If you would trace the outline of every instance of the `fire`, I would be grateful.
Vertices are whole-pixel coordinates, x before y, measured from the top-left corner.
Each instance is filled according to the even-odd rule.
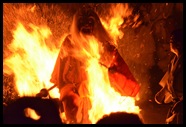
[[[112,4],[111,9],[110,7],[109,17],[106,17],[106,18],[108,22],[106,22],[102,19],[101,18],[102,23],[107,30],[110,34],[114,40],[114,43],[117,47],[117,41],[119,37],[121,39],[122,38],[124,34],[123,33],[120,29],[122,24],[123,24],[124,20],[122,19],[125,17],[129,17],[127,16],[131,15],[132,11],[132,9],[129,9],[128,4],[123,4],[119,3],[121,4]]]
[[[138,106],[135,106],[135,98],[131,97],[121,96],[121,94],[115,91],[111,86],[109,80],[108,73],[108,69],[104,66],[102,66],[99,62],[100,57],[100,53],[102,49],[96,39],[92,37],[91,36],[88,40],[87,44],[90,44],[88,48],[83,48],[81,54],[84,53],[83,56],[87,56],[84,60],[86,63],[87,68],[88,82],[87,86],[89,91],[89,97],[91,101],[92,108],[89,111],[89,117],[90,121],[94,124],[104,115],[106,114],[110,114],[111,112],[124,111],[126,112],[139,114],[140,110]],[[75,57],[79,57],[81,56],[77,56]]]
[[[43,88],[49,88],[54,85],[49,81],[51,76],[56,59],[60,49],[54,47],[53,45],[48,46],[46,45],[46,41],[52,34],[49,28],[45,26],[36,26],[32,24],[28,24],[32,31],[28,31],[19,21],[16,28],[13,32],[13,40],[9,46],[8,45],[9,50],[14,53],[3,61],[3,72],[9,72],[14,73],[15,77],[15,82],[17,91],[20,96],[35,96]],[[77,56],[75,57],[85,60],[88,79],[88,83],[87,85],[89,92],[88,96],[90,99],[92,107],[89,111],[89,118],[92,124],[97,122],[103,115],[108,114],[112,112],[122,111],[139,114],[140,110],[138,106],[135,105],[135,98],[131,97],[122,96],[111,87],[108,76],[108,69],[104,66],[99,63],[100,53],[103,49],[95,38],[91,37],[87,39],[89,43],[83,44],[76,44],[80,46],[77,51],[74,51]],[[128,5],[117,4],[111,8],[112,11],[110,12],[112,16],[107,22],[102,21],[103,24],[113,38],[116,46],[117,46],[117,39],[122,38],[124,34],[120,29],[124,21],[123,18],[129,16],[132,12],[128,7]],[[59,98],[59,93],[58,88],[54,88],[50,93],[51,97]],[[28,112],[33,112],[32,110]]]
[[[103,25],[107,30],[112,38],[113,38],[114,42],[113,43],[117,48],[117,43],[118,39],[123,39],[121,38],[125,35],[124,34],[121,29],[121,28],[125,28],[128,25],[127,22],[125,22],[124,18],[126,18],[132,15],[132,13],[133,9],[129,7],[130,6],[126,3],[127,4],[119,3],[117,4],[112,4],[112,5],[109,11],[109,16],[105,18],[107,19],[105,20],[104,20],[101,18],[100,18]],[[139,17],[139,15],[134,15],[134,18],[132,19],[131,24],[133,23],[133,28],[138,27],[141,23],[141,21],[137,22],[137,20]]]
[[[31,32],[27,31],[25,27],[23,26],[21,22],[18,22],[17,27],[13,32],[13,38],[14,38],[10,45],[8,46],[9,50],[13,52],[13,54],[11,55],[3,61],[4,66],[3,70],[6,74],[6,72],[10,72],[14,73],[15,77],[15,82],[17,91],[20,97],[21,96],[34,96],[38,93],[39,93],[42,88],[48,88],[53,85],[49,80],[50,80],[51,73],[59,50],[53,47],[52,49],[48,47],[47,47],[46,43],[47,37],[48,39],[51,34],[51,32],[49,28],[45,27],[39,27],[32,24],[29,25],[32,30]],[[58,89],[56,88],[50,92],[50,96],[58,98],[59,96]]]
[[[30,108],[25,108],[27,109],[24,109],[25,116],[31,118],[35,120],[38,120],[42,117],[38,115],[34,109]]]

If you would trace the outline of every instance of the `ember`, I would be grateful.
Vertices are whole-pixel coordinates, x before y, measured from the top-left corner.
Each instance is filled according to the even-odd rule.
[[[35,120],[39,120],[41,116],[40,116],[35,112],[36,111],[31,108],[27,108],[24,110],[25,112],[26,117],[29,117]]]

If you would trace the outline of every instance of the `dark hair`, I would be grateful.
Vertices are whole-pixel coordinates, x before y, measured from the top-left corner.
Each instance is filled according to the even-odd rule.
[[[171,39],[172,41],[171,42],[175,48],[179,50],[179,52],[182,52],[183,50],[183,29],[178,29],[174,30],[171,34]]]
[[[96,124],[143,124],[142,120],[141,120],[137,114],[124,112],[114,112],[116,113],[112,113],[109,115],[104,116],[104,117],[99,120],[98,121]]]

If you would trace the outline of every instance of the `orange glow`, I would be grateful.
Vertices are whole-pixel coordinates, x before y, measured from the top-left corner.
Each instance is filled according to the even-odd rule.
[[[39,120],[41,116],[40,116],[35,112],[36,111],[30,108],[26,108],[24,111],[26,117],[27,117],[31,118],[35,120]]]
[[[105,17],[109,20],[106,20],[109,22],[106,22],[102,20],[101,19],[103,26],[104,24],[104,26],[108,31],[114,40],[114,43],[117,47],[117,40],[122,38],[124,34],[120,29],[121,26],[124,21],[123,18],[125,17],[129,17],[127,16],[131,15],[132,11],[132,9],[129,9],[128,4],[123,4],[119,3],[121,4],[113,4],[111,7],[109,14],[110,14],[109,17]]]
[[[33,24],[29,24],[29,27],[33,30],[30,32],[24,27],[21,22],[18,22],[16,29],[13,32],[13,39],[10,45],[9,44],[8,49],[14,53],[3,61],[3,73],[13,73],[15,76],[15,81],[16,89],[20,97],[21,96],[34,96],[39,93],[42,88],[49,88],[54,85],[50,81],[51,75],[59,52],[59,48],[55,48],[51,41],[50,47],[46,45],[46,41],[52,34],[49,28],[45,26],[36,26]],[[88,79],[87,86],[92,107],[89,111],[89,118],[91,123],[95,124],[103,115],[108,114],[112,112],[122,111],[139,114],[140,110],[138,106],[135,105],[135,99],[137,98],[122,96],[112,88],[109,81],[108,73],[108,69],[104,66],[99,63],[100,58],[103,48],[100,43],[93,36],[88,36],[87,38],[83,38],[85,43],[81,43],[75,44],[77,49],[72,49],[75,56],[78,60],[84,61]],[[110,8],[110,13],[111,17],[107,17],[109,22],[105,22],[101,20],[104,26],[114,40],[115,47],[117,47],[117,40],[122,38],[124,34],[120,29],[124,21],[123,17],[127,17],[132,14],[132,9],[129,9],[128,4],[116,4]],[[54,98],[59,98],[59,88],[54,88],[48,93]],[[62,119],[66,119],[63,112],[61,114]],[[138,17],[136,17],[135,20],[136,21]],[[63,36],[61,41],[63,41]],[[34,10],[34,6],[32,9]]]
[[[84,62],[86,63],[87,69],[88,83],[87,85],[89,92],[88,98],[89,97],[91,101],[92,107],[89,111],[89,118],[92,123],[95,124],[102,116],[106,114],[110,114],[112,112],[123,111],[131,113],[136,113],[137,115],[140,111],[139,107],[135,105],[135,98],[131,97],[121,96],[121,94],[115,91],[111,86],[109,80],[108,73],[108,69],[99,63],[100,55],[102,49],[96,39],[92,37],[88,37],[87,42],[87,44],[91,44],[85,48],[82,48],[81,56],[84,56]],[[80,57],[79,54],[78,56],[74,56],[76,57]]]
[[[3,61],[4,68],[3,69],[4,72],[11,72],[15,74],[15,80],[16,88],[18,92],[19,96],[34,96],[38,93],[39,93],[42,88],[48,88],[53,85],[49,80],[58,54],[59,49],[51,48],[47,47],[45,40],[50,37],[51,33],[50,29],[46,27],[39,27],[32,24],[29,25],[32,30],[31,32],[28,32],[23,25],[19,22],[17,25],[17,27],[13,32],[13,38],[14,38],[10,45],[8,46],[9,50],[13,52],[13,54],[9,57]],[[58,89],[55,88],[49,92],[52,97],[59,97]]]
[[[109,12],[109,16],[105,18],[107,19],[105,20],[104,20],[100,18],[103,25],[109,33],[113,39],[115,41],[113,42],[116,47],[117,47],[117,43],[118,39],[123,39],[121,38],[125,35],[124,34],[121,29],[122,28],[126,27],[127,25],[124,19],[125,18],[131,16],[132,14],[133,9],[129,7],[130,6],[126,3],[127,4],[120,3],[116,4],[112,4],[112,5]],[[139,15],[135,15],[133,19],[134,20],[130,22],[133,23],[134,23],[133,28],[138,27],[141,23],[142,22],[137,22],[137,20],[139,17]]]

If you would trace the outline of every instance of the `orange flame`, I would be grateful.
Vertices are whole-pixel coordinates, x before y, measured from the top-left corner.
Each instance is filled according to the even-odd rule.
[[[87,86],[89,91],[89,93],[88,97],[90,98],[92,107],[89,111],[89,119],[94,125],[103,115],[108,114],[112,112],[123,111],[131,113],[136,113],[137,115],[140,111],[139,107],[135,105],[135,98],[131,97],[129,97],[121,96],[121,94],[115,91],[111,86],[109,80],[108,73],[108,69],[100,64],[99,61],[100,57],[100,53],[102,49],[100,46],[98,41],[93,37],[90,37],[86,40],[88,40],[86,44],[90,44],[86,48],[82,48],[81,56],[85,57],[84,61],[86,64],[87,68],[88,82]],[[75,57],[80,57],[76,52],[75,56],[76,55]]]
[[[30,108],[25,108],[27,109],[24,109],[25,116],[31,118],[35,120],[38,120],[42,117],[38,115],[34,109]]]
[[[117,4],[112,4],[112,5],[109,12],[109,16],[105,18],[107,19],[105,20],[104,21],[101,17],[101,21],[103,25],[107,30],[113,39],[114,40],[113,44],[117,47],[117,43],[118,39],[123,39],[121,38],[125,35],[124,34],[121,29],[122,28],[126,27],[126,23],[124,19],[125,18],[131,16],[132,14],[133,9],[128,7],[130,6],[126,3],[127,4],[119,3]],[[137,20],[139,17],[139,15],[135,15],[133,19],[134,20],[130,22],[135,24],[131,27],[133,28],[137,27],[141,24],[141,20],[140,22],[137,22]]]
[[[38,27],[32,24],[29,25],[32,30],[32,32],[28,32],[23,25],[19,22],[17,26],[16,30],[13,31],[13,36],[14,38],[11,44],[8,46],[9,50],[13,52],[13,55],[3,61],[4,66],[3,71],[5,72],[12,71],[15,75],[15,80],[16,88],[18,92],[19,96],[34,96],[38,93],[39,93],[41,89],[45,87],[48,88],[53,85],[49,80],[51,75],[52,70],[59,50],[54,48],[50,49],[46,44],[46,39],[51,35],[51,31],[46,27]],[[51,96],[54,97],[59,97],[58,89],[57,88],[50,91]],[[8,70],[7,67],[10,69],[12,70]]]
[[[10,57],[4,60],[3,65],[4,63],[3,71],[5,72],[12,71],[15,75],[15,82],[17,90],[20,96],[35,96],[43,87],[48,88],[53,85],[49,80],[59,51],[60,50],[54,47],[49,49],[45,42],[46,39],[49,38],[52,33],[48,27],[39,27],[32,24],[29,25],[33,32],[28,32],[22,24],[18,23],[16,30],[13,31],[13,35],[14,39],[8,48],[14,53]],[[122,96],[111,87],[108,76],[108,69],[99,64],[100,54],[103,49],[95,38],[90,37],[85,45],[80,43],[76,45],[80,45],[77,51],[73,51],[79,53],[74,53],[78,59],[82,59],[85,61],[86,65],[88,80],[87,86],[89,91],[89,99],[90,97],[92,107],[89,111],[89,118],[92,123],[96,123],[103,115],[108,114],[112,112],[122,111],[139,114],[140,110],[138,106],[135,106],[135,98]],[[123,17],[126,17],[131,14],[131,10],[128,8],[128,4],[125,5],[121,4],[117,4],[111,8],[112,18],[108,20],[109,22],[107,23],[102,20],[103,25],[108,31],[113,38],[116,46],[117,39],[122,38],[124,34],[119,30],[123,22]],[[52,97],[59,98],[59,93],[57,88],[55,88],[49,92]],[[8,70],[9,67],[12,70]]]
[[[123,19],[124,17],[128,17],[130,14],[131,16],[132,10],[128,8],[128,4],[124,4],[118,3],[120,4],[112,4],[112,5],[110,9],[110,13],[109,17],[107,17],[105,18],[110,20],[106,20],[109,22],[104,22],[106,21],[102,20],[101,19],[102,23],[107,30],[110,34],[114,40],[114,43],[117,47],[117,43],[116,43],[119,37],[121,39],[123,36],[124,35],[122,31],[120,30],[119,30],[124,21]],[[110,17],[111,15],[111,19]]]

